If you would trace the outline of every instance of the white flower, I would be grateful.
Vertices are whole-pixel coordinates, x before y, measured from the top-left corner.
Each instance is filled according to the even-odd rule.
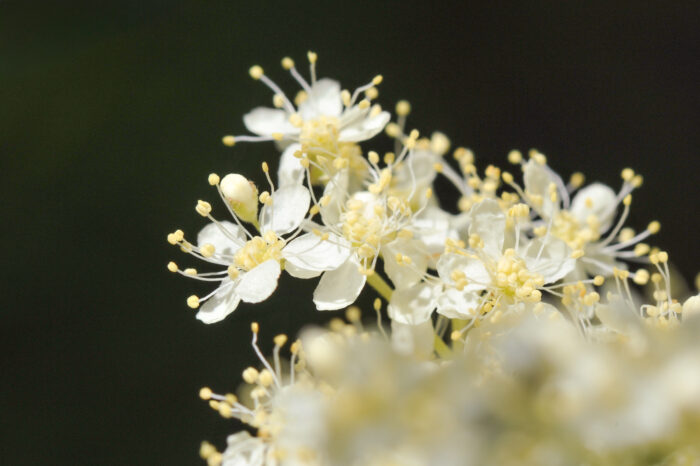
[[[482,302],[479,295],[482,291],[487,290],[492,293],[496,301],[511,302],[538,302],[541,298],[540,290],[546,284],[556,282],[568,274],[576,266],[570,250],[561,240],[548,236],[541,239],[529,240],[518,237],[514,244],[506,246],[506,218],[496,200],[484,200],[473,207],[470,213],[470,225],[469,229],[471,248],[444,254],[438,261],[437,271],[445,286],[446,291],[438,300],[438,312],[449,317],[471,318]]]
[[[256,303],[267,299],[276,288],[282,268],[286,265],[289,273],[297,278],[309,278],[327,270],[335,269],[345,262],[349,254],[347,248],[342,248],[342,239],[316,236],[310,233],[297,236],[301,231],[300,226],[306,218],[310,203],[310,193],[303,185],[289,185],[276,190],[266,197],[257,221],[260,234],[255,237],[245,229],[240,222],[216,221],[210,214],[211,206],[200,201],[197,210],[211,219],[212,223],[203,228],[198,235],[196,247],[180,237],[173,238],[173,244],[178,244],[186,251],[210,263],[226,267],[225,271],[199,274],[195,269],[179,270],[173,262],[171,270],[202,280],[219,282],[218,288],[204,298],[190,297],[187,304],[194,308],[200,308],[196,318],[206,323],[217,323],[234,311],[240,302]],[[282,236],[293,232],[292,236],[286,239]],[[222,191],[222,197],[228,201],[228,197]]]
[[[565,186],[560,177],[546,165],[546,161],[540,153],[523,165],[525,199],[541,217],[540,222],[533,222],[533,228],[547,228],[552,235],[564,241],[574,250],[579,250],[583,253],[572,279],[585,279],[587,275],[597,275],[610,276],[615,268],[627,268],[619,259],[633,259],[649,252],[649,247],[639,243],[658,230],[658,222],[652,222],[646,230],[636,235],[621,231],[627,217],[631,200],[630,193],[641,184],[641,177],[629,169],[623,170],[622,174],[624,182],[620,192],[616,193],[609,187],[601,183],[593,183],[578,191],[571,200],[570,193],[579,186]],[[620,203],[624,207],[623,212],[618,221],[614,222]],[[622,250],[637,245],[634,251]]]
[[[244,123],[249,131],[259,136],[268,137],[276,136],[283,141],[292,141],[325,147],[330,142],[358,142],[369,139],[382,131],[390,118],[389,112],[372,110],[371,106],[366,106],[351,101],[347,106],[343,103],[340,84],[336,81],[329,79],[321,79],[306,87],[307,96],[296,109],[290,102],[280,109],[257,107],[244,116]]]

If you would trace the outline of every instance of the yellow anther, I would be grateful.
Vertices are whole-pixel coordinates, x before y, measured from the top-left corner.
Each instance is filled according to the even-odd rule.
[[[508,155],[507,158],[510,164],[520,164],[522,161],[522,154],[520,151],[516,150],[511,150]]]
[[[208,258],[213,256],[215,252],[215,248],[213,244],[209,243],[207,243],[200,247],[200,253],[203,257]]]
[[[190,308],[195,309],[199,307],[199,298],[195,295],[191,295],[191,296],[187,298],[187,304]]]
[[[208,442],[205,441],[201,443],[201,444],[199,453],[201,458],[206,460],[207,459],[214,454],[217,453],[216,449],[213,445]]]
[[[238,277],[240,273],[236,266],[234,265],[230,265],[227,269],[227,273],[228,275],[232,280],[238,278]]]
[[[223,144],[229,147],[233,147],[235,145],[236,141],[235,137],[231,135],[227,135],[222,138],[222,140]]]
[[[230,404],[232,406],[236,404],[238,400],[236,396],[235,395],[231,393],[227,393],[225,396],[226,400],[226,402]]]
[[[377,98],[379,94],[379,93],[376,87],[371,87],[365,91],[365,95],[367,99],[372,100]]]
[[[368,160],[373,164],[377,164],[379,161],[379,156],[377,152],[373,151],[369,151],[368,154]]]
[[[243,371],[242,376],[243,380],[247,383],[249,384],[253,384],[257,381],[260,374],[259,374],[258,370],[253,367],[249,367]]]
[[[279,132],[276,132],[271,134],[272,139],[276,141],[280,141],[284,138],[284,134]]]
[[[661,226],[659,222],[657,221],[653,221],[647,226],[647,230],[652,234],[655,234],[659,232]]]
[[[593,305],[598,302],[599,302],[600,298],[599,294],[596,292],[591,292],[583,297],[583,301],[584,305],[589,306]]]
[[[643,182],[643,176],[641,175],[636,175],[632,178],[631,183],[634,188],[638,188],[642,186]]]
[[[361,318],[361,311],[359,307],[355,306],[350,306],[346,311],[346,317],[349,322],[359,322]]]
[[[571,255],[571,258],[576,259],[578,259],[584,256],[584,254],[585,254],[583,250],[578,249],[578,250],[573,251]]]
[[[370,107],[370,101],[366,99],[362,99],[358,104],[358,107],[362,110],[364,110]]]
[[[662,278],[661,274],[657,273],[653,273],[651,277],[651,280],[652,282],[657,284],[661,282],[663,278]]]
[[[438,173],[442,173],[443,169],[443,167],[442,163],[437,162],[433,164],[433,169]]]
[[[208,182],[211,186],[215,186],[219,184],[220,180],[219,176],[215,173],[211,173],[208,177]]]
[[[259,201],[264,204],[270,204],[272,200],[270,193],[266,191],[263,191],[259,196]]]
[[[178,271],[178,267],[176,263],[172,261],[167,264],[167,268],[170,272],[174,272],[173,273]]]
[[[664,251],[662,251],[657,254],[657,255],[659,262],[664,263],[668,262],[668,257],[669,259],[668,253]]]
[[[377,75],[373,78],[372,82],[375,86],[381,84],[383,80],[383,76],[381,75]]]
[[[281,60],[281,64],[284,70],[289,70],[294,67],[294,60],[289,57],[285,57]]]
[[[350,106],[351,98],[351,94],[349,90],[345,89],[341,91],[341,99],[345,107],[349,107]]]
[[[596,286],[600,286],[604,284],[605,278],[604,277],[600,275],[596,275],[593,280],[593,284]]]
[[[433,192],[432,188],[428,187],[425,191],[425,197],[426,199],[430,199],[432,197],[433,193]]]
[[[380,298],[375,298],[374,302],[373,303],[373,307],[376,312],[380,311],[382,305],[381,300]]]
[[[267,387],[271,386],[274,382],[274,378],[272,374],[269,370],[265,369],[259,373],[259,379],[260,383],[263,387]]]
[[[231,418],[232,416],[232,407],[227,403],[223,402],[219,404],[219,408],[218,411],[221,416],[225,418]]]
[[[199,397],[203,400],[210,400],[213,393],[212,390],[208,387],[202,387],[199,392]]]
[[[409,102],[405,100],[402,100],[398,101],[395,108],[397,115],[402,116],[407,116],[411,111],[411,106]]]
[[[257,334],[259,331],[259,324],[256,322],[252,322],[251,325],[251,329],[252,333]]]
[[[276,346],[280,347],[284,346],[288,339],[287,335],[283,334],[279,334],[275,336],[273,340]]]
[[[636,284],[641,285],[645,285],[649,282],[650,275],[648,271],[644,269],[641,269],[636,271],[633,277],[633,280]]]
[[[303,158],[299,160],[300,165],[305,169],[308,169],[310,165],[310,162],[308,158]]]
[[[192,276],[196,276],[197,274],[197,270],[194,268],[187,268],[182,272],[186,275]]]
[[[508,172],[504,172],[502,173],[502,177],[503,181],[507,184],[509,184],[513,183],[514,180],[513,175]]]
[[[249,69],[249,73],[252,78],[256,80],[260,79],[263,75],[264,73],[263,68],[257,65],[254,65]]]
[[[277,108],[282,108],[284,105],[284,99],[282,95],[280,94],[274,94],[273,97],[273,106]]]
[[[318,54],[312,51],[308,51],[307,53],[307,57],[310,64],[314,64],[317,62]]]
[[[633,228],[627,227],[621,230],[618,236],[619,240],[623,242],[631,240],[635,235],[635,232]]]
[[[634,252],[635,256],[639,257],[645,255],[650,252],[650,247],[648,244],[642,243],[638,243],[634,248]]]
[[[297,113],[294,113],[290,115],[288,119],[291,124],[296,127],[302,127],[303,125],[303,120],[301,116]]]
[[[585,181],[585,176],[580,172],[576,172],[571,175],[570,182],[571,186],[576,189],[583,185]]]
[[[394,138],[398,138],[401,134],[401,128],[395,123],[391,122],[385,127],[385,131],[388,136]]]
[[[623,200],[623,203],[625,206],[629,206],[630,205],[632,201],[632,197],[631,194],[629,194],[625,196]]]
[[[206,217],[209,215],[212,209],[211,204],[205,201],[199,200],[198,200],[197,204],[195,208],[196,212],[200,214],[201,216]]]
[[[308,98],[308,94],[305,91],[301,90],[296,94],[294,101],[295,105],[298,106],[302,104]]]
[[[537,163],[540,165],[546,165],[547,161],[546,157],[541,153],[535,150],[531,150],[529,153],[530,157]]]
[[[319,213],[320,212],[320,208],[319,205],[313,205],[309,210],[310,215],[313,216]]]
[[[277,239],[277,235],[274,231],[270,230],[264,234],[264,239],[268,244],[272,244],[276,242],[278,238]]]
[[[630,168],[626,168],[621,171],[621,178],[625,181],[631,181],[632,179],[635,175],[634,171]]]

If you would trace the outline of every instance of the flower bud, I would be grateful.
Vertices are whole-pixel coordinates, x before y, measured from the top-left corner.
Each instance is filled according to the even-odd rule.
[[[258,200],[258,191],[254,184],[241,175],[237,174],[228,174],[221,180],[220,185],[222,193],[238,217],[242,220],[253,224],[257,220]]]

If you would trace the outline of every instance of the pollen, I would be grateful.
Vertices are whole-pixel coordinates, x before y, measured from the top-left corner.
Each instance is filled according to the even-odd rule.
[[[256,80],[258,80],[262,77],[264,73],[263,68],[257,65],[253,65],[249,70],[249,73],[252,78]]]
[[[206,217],[211,213],[212,208],[211,204],[205,201],[200,200],[199,199],[195,208],[196,212],[200,214],[201,216]]]
[[[195,309],[199,307],[200,303],[199,298],[195,295],[191,295],[191,296],[187,298],[187,304],[190,308]]]
[[[199,397],[203,400],[207,400],[211,399],[213,393],[211,389],[208,387],[202,387],[199,392]]]
[[[178,271],[178,267],[176,263],[172,261],[167,264],[167,268],[170,272],[174,272],[173,273]]]
[[[236,142],[236,138],[234,136],[230,135],[227,135],[222,138],[222,143],[227,146],[229,147],[233,147],[234,146]]]
[[[295,64],[293,60],[289,57],[284,57],[281,61],[281,65],[285,70],[289,70],[294,67]]]

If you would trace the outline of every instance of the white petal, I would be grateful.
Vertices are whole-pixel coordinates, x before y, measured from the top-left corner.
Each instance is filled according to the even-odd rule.
[[[198,247],[208,243],[213,245],[217,253],[228,254],[234,254],[239,248],[243,246],[246,241],[245,234],[239,226],[229,221],[220,221],[219,224],[211,223],[206,226],[198,233],[197,240]]]
[[[393,349],[401,354],[408,355],[414,355],[423,358],[427,358],[431,356],[433,351],[434,333],[432,321],[428,320],[418,325],[410,325],[401,323],[395,320],[391,320],[391,340]]]
[[[406,239],[398,238],[385,246],[382,250],[382,257],[384,261],[384,269],[396,288],[405,288],[410,287],[421,281],[427,270],[428,261],[428,257],[425,245],[420,241],[413,239]],[[396,260],[396,254],[409,257],[411,260],[411,265],[400,265]]]
[[[359,272],[357,262],[351,258],[338,268],[331,271],[324,272],[314,293],[313,299],[318,310],[333,310],[340,309],[354,303],[357,297],[360,293],[366,281],[366,276]]]
[[[305,120],[309,120],[317,118],[320,116],[326,116],[339,117],[342,111],[343,106],[341,96],[341,91],[340,84],[336,81],[325,78],[316,81],[311,88],[307,98],[299,107],[299,114]]]
[[[459,291],[453,288],[448,288],[441,293],[437,301],[437,312],[442,315],[449,318],[467,319],[474,317],[475,313],[480,301],[479,297],[476,293],[467,291]]]
[[[561,240],[549,236],[543,239],[539,238],[531,241],[526,250],[524,257],[528,270],[541,274],[544,278],[546,283],[552,283],[562,278],[574,270],[577,261],[571,257],[571,249]]]
[[[533,159],[527,162],[523,168],[523,177],[526,193],[542,196],[543,202],[541,210],[548,217],[552,215],[556,207],[550,198],[549,191],[549,185],[554,181],[545,168]]]
[[[492,281],[490,274],[482,262],[476,258],[464,256],[456,254],[443,254],[438,261],[436,268],[438,274],[443,281],[450,284],[454,283],[451,277],[452,272],[456,270],[461,271],[465,274],[467,281],[464,291],[477,291],[485,289]]]
[[[411,224],[411,229],[414,233],[414,237],[422,242],[425,246],[426,251],[430,252],[430,267],[435,269],[435,261],[442,255],[445,246],[445,242],[448,238],[455,239],[459,239],[457,231],[451,224],[456,217],[443,210],[437,206],[428,206],[423,210],[419,216],[414,218]]]
[[[436,297],[435,288],[431,285],[424,283],[411,288],[395,290],[392,294],[391,300],[388,309],[388,313],[391,318],[401,323],[415,325],[423,323],[430,319],[432,312],[436,307]]]
[[[260,264],[241,276],[240,280],[236,288],[236,292],[244,302],[253,303],[261,302],[266,299],[273,293],[277,286],[279,276],[281,271],[279,263],[275,260],[271,259]]]
[[[505,229],[505,216],[501,210],[498,203],[494,200],[488,199],[474,205],[470,211],[470,221],[469,234],[477,234],[484,243],[484,251],[490,256],[498,259],[501,255],[504,241]]]
[[[333,234],[329,234],[329,238],[323,242],[319,236],[312,233],[307,233],[296,238],[289,243],[282,251],[288,265],[293,265],[298,269],[317,272],[336,269],[346,262],[351,252],[350,244],[344,239]]]
[[[615,192],[609,187],[601,183],[594,183],[579,191],[574,198],[572,202],[570,211],[581,224],[585,225],[587,218],[591,215],[595,215],[601,223],[601,232],[606,231],[610,227],[616,211],[617,198]]]
[[[288,146],[283,152],[280,158],[280,162],[278,172],[278,183],[280,187],[285,187],[283,186],[302,184],[305,177],[305,170],[300,163],[300,159],[294,157],[294,153],[301,149],[301,144],[295,143]]]
[[[595,313],[599,320],[607,327],[620,333],[627,335],[639,330],[642,322],[640,318],[630,309],[627,306],[618,295],[612,295],[609,303],[596,305]]]
[[[328,196],[330,200],[329,204],[320,208],[321,217],[324,224],[330,226],[334,226],[339,223],[341,213],[346,200],[346,195],[349,183],[347,170],[344,170],[334,175],[332,179],[328,183],[324,189],[324,196]]]
[[[201,305],[197,314],[196,318],[206,324],[210,324],[218,322],[222,320],[236,309],[240,301],[240,297],[235,292],[235,287],[231,280],[227,278],[223,280],[216,293]]]
[[[301,279],[307,279],[314,278],[320,275],[324,271],[320,271],[306,269],[298,267],[292,263],[287,261],[285,264],[285,271],[293,277]]]
[[[352,142],[360,142],[371,138],[382,131],[390,119],[390,114],[384,111],[373,117],[363,117],[356,122],[348,126],[342,126],[339,136],[339,141]],[[343,119],[346,119],[345,114]]]
[[[310,203],[310,194],[307,188],[301,185],[289,185],[277,189],[272,195],[272,203],[263,207],[260,216],[260,232],[264,233],[271,230],[280,235],[293,231],[302,223],[308,211]]]
[[[290,123],[286,112],[282,110],[263,107],[257,107],[243,117],[244,123],[247,129],[253,133],[262,136],[269,136],[274,133],[291,134],[296,134],[300,131]]]

